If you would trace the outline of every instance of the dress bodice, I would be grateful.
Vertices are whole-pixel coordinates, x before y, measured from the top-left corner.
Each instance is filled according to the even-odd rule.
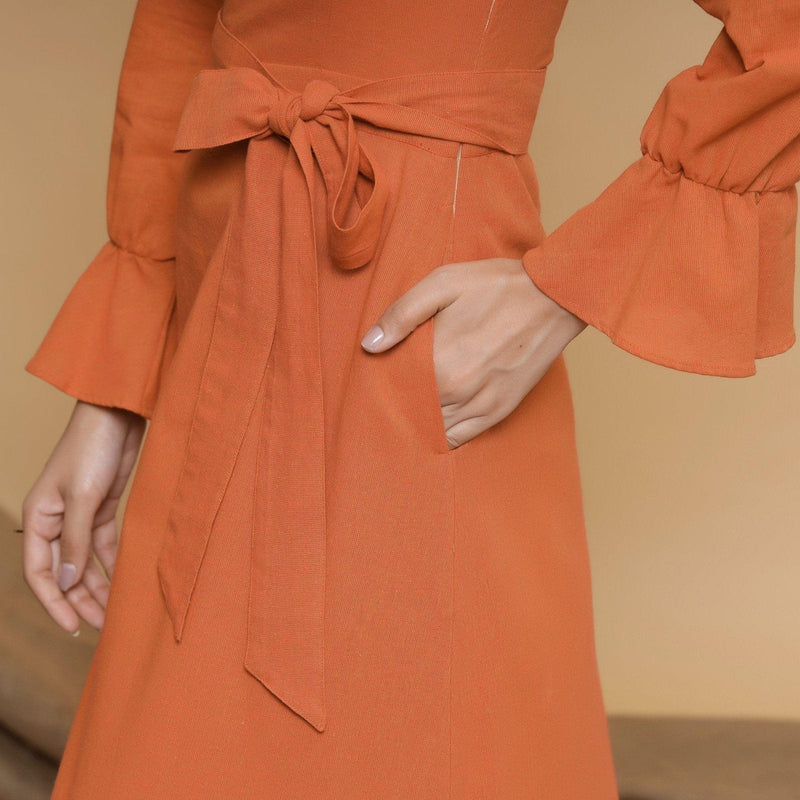
[[[260,59],[270,62],[320,67],[327,70],[349,73],[375,79],[408,73],[516,68],[535,69],[544,67],[552,60],[555,38],[568,0],[400,0],[378,4],[370,0],[225,0],[222,13],[226,24],[237,36],[242,36]]]

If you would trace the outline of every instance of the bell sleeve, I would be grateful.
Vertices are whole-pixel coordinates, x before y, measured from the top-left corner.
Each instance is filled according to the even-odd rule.
[[[793,292],[796,249],[797,183],[800,179],[800,3],[796,0],[694,0],[724,25],[702,64],[683,71],[668,82],[646,122],[640,136],[641,154],[598,198],[575,213],[522,258],[527,273],[541,291],[632,354],[671,368],[710,375],[740,377],[755,374],[755,360],[785,351],[794,344]]]
[[[175,215],[179,183],[186,154],[172,152],[172,143],[193,75],[211,62],[211,32],[221,0],[137,0],[119,78],[110,152],[106,201],[108,238],[74,284],[25,369],[73,397],[96,404],[128,409],[150,419],[162,376],[176,344],[174,325],[175,295]]]

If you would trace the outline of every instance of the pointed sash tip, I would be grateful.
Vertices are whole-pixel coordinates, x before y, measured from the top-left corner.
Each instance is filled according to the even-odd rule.
[[[244,669],[262,684],[273,696],[317,730],[321,732],[325,730],[327,722],[327,711],[324,696],[324,689],[319,685],[303,687],[298,691],[298,686],[291,687],[279,679],[266,677],[267,667],[263,664],[258,662],[257,657],[250,653],[245,656]]]
[[[168,588],[169,582],[160,563],[157,567],[157,572],[159,583],[175,641],[180,642],[182,638],[186,612],[186,607],[181,611],[176,605],[171,598],[171,594]]]

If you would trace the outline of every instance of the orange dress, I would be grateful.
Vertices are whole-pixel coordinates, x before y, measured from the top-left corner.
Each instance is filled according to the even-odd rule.
[[[643,128],[641,157],[591,203],[546,237],[541,225],[537,181],[527,147],[566,0],[335,0],[138,0],[120,80],[107,192],[109,240],[81,276],[25,369],[79,399],[138,412],[150,421],[126,510],[104,626],[58,775],[53,800],[236,799],[613,800],[616,789],[594,646],[591,588],[569,383],[562,355],[510,416],[454,451],[447,447],[432,359],[433,317],[385,354],[366,354],[360,338],[388,305],[440,263],[519,256],[537,286],[627,350],[667,367],[723,376],[751,375],[756,359],[781,352],[794,342],[792,295],[795,252],[796,183],[800,178],[800,7],[795,0],[697,0],[726,24],[705,61],[670,80]]]

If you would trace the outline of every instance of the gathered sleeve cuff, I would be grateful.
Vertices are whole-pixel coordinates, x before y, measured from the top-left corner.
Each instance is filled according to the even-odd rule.
[[[176,220],[179,192],[187,154],[173,152],[172,143],[194,74],[212,63],[211,35],[222,0],[137,0],[119,78],[110,152],[106,202],[108,239],[78,278],[24,369],[78,399],[95,404],[125,408],[150,419],[163,377],[176,346]]]
[[[158,392],[161,374],[175,346],[175,330],[171,323],[175,305],[174,259],[158,260],[134,254],[109,241],[104,244],[74,285],[33,356],[25,366],[25,370],[72,396],[94,404],[128,409],[150,419]]]
[[[755,359],[786,351],[795,341],[793,317],[797,206],[796,184],[800,178],[800,7],[795,1],[695,0],[726,23],[702,65],[682,72],[667,84],[641,133],[641,155],[594,201],[577,212],[522,258],[527,273],[544,293],[634,355],[671,368],[711,375],[738,377],[755,374]]]

